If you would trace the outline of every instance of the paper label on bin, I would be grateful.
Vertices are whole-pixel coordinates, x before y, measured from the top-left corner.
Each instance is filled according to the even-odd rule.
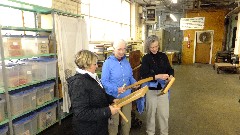
[[[31,71],[27,71],[27,74],[32,74],[32,72]]]
[[[34,96],[33,95],[32,100],[35,100],[36,98],[36,96]]]
[[[50,92],[53,92],[55,90],[51,89]]]

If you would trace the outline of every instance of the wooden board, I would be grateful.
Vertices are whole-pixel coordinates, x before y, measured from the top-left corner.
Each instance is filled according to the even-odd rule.
[[[136,91],[125,97],[120,99],[112,105],[118,107],[119,107],[119,108],[128,104],[134,101],[135,100],[139,99],[139,98],[144,96],[149,89],[148,90],[148,86],[146,86]]]
[[[159,96],[167,93],[174,82],[175,80],[174,76],[166,85],[165,83],[165,86],[162,90],[157,96]]]

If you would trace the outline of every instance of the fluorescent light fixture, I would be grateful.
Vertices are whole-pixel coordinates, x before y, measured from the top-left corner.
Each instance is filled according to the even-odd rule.
[[[170,18],[175,22],[177,21],[177,18],[172,14],[170,14]]]
[[[173,3],[177,3],[177,0],[172,0]]]

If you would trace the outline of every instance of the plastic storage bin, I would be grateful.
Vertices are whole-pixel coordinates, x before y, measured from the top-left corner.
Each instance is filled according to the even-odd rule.
[[[57,72],[56,66],[57,60],[55,59],[49,59],[45,60],[45,61],[47,65],[47,78],[52,78],[56,77],[56,70]]]
[[[34,113],[34,114],[27,116],[14,122],[13,121],[13,126],[14,134],[17,135],[35,135],[37,132],[37,117],[38,117],[37,113]]]
[[[7,135],[8,128],[9,127],[5,125],[1,127],[0,128],[0,135]]]
[[[23,53],[21,41],[21,36],[13,35],[9,36],[3,36],[3,41],[4,53],[5,57],[10,57],[23,56]]]
[[[31,109],[32,110],[36,108],[37,106],[37,98],[36,97],[37,89],[33,88],[30,89],[26,91],[29,91],[30,95]]]
[[[23,91],[23,112],[26,112],[32,110],[36,108],[36,90],[33,88],[28,88],[30,89],[25,89],[27,90]]]
[[[31,78],[35,81],[43,81],[47,79],[46,72],[47,72],[46,69],[46,64],[37,59],[32,59],[28,61],[27,60],[28,64],[32,65],[32,77],[34,78]]]
[[[49,45],[48,47],[49,41],[47,36],[39,36],[41,37],[37,37],[37,44],[36,51],[37,49],[37,54],[48,54],[49,52]]]
[[[6,65],[6,75],[8,83],[8,87],[15,87],[19,86],[19,65],[17,64],[11,64],[13,63]],[[2,66],[0,66],[0,70],[2,77],[0,79],[1,79],[0,82],[0,87],[3,87],[4,85],[3,80],[2,76],[3,78],[2,69],[3,71]]]
[[[36,93],[36,102],[37,106],[44,104],[45,102],[44,88],[43,86],[39,86],[35,87],[35,88],[37,92]]]
[[[19,65],[19,85],[23,85],[29,83],[33,82],[32,81],[32,66],[26,63],[22,63],[20,64]]]
[[[17,92],[19,93],[10,94],[10,100],[11,108],[11,112],[13,116],[16,115],[22,114],[23,112],[23,94],[25,93],[21,92]]]
[[[28,62],[31,66],[32,64],[32,70],[33,80],[38,81],[42,81],[46,80],[50,78],[56,77],[56,64],[57,60],[55,59],[49,58],[51,59],[32,59],[25,62]]]
[[[54,99],[54,88],[55,82],[48,82],[48,84],[45,84],[44,87],[44,91],[45,99],[44,97],[45,101],[46,102],[50,101]]]
[[[4,121],[5,119],[5,100],[4,99],[0,99],[0,122]]]
[[[24,36],[22,39],[22,48],[25,56],[29,56],[36,55],[37,54],[35,50],[36,47],[35,46],[37,45],[37,41],[35,37],[33,36]]]
[[[38,117],[38,129],[44,129],[56,122],[56,112],[57,104],[53,104],[53,105],[46,107],[41,110],[39,110]]]

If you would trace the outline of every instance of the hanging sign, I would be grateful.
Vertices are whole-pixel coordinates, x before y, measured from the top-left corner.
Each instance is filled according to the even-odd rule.
[[[180,30],[196,29],[204,29],[204,27],[205,17],[196,17],[192,18],[181,18],[180,21]]]

